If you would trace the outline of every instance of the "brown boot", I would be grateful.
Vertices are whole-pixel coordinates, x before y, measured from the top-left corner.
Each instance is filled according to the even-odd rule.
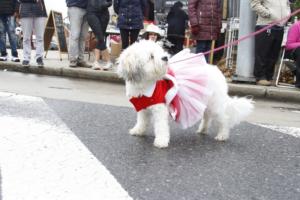
[[[271,86],[271,82],[267,80],[263,79],[258,81],[257,80],[257,85],[266,86]]]

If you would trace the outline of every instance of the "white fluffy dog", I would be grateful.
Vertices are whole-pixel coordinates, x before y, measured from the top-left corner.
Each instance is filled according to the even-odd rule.
[[[197,98],[195,99],[206,103],[205,106],[198,106],[200,112],[194,120],[201,121],[197,133],[206,134],[212,120],[216,120],[219,124],[217,136],[214,138],[219,141],[224,141],[229,138],[229,130],[245,118],[253,109],[253,101],[246,98],[228,97],[228,87],[224,76],[216,66],[205,64],[196,64],[198,71],[194,77],[202,76],[202,73],[206,73],[205,78],[205,90],[210,92],[202,92],[202,94],[207,94],[205,98]],[[118,74],[126,81],[126,94],[129,98],[151,97],[159,80],[168,79],[167,72],[171,65],[168,61],[168,54],[157,44],[150,41],[143,40],[132,45],[122,52],[119,59]],[[140,136],[144,135],[152,116],[155,137],[154,146],[161,148],[167,147],[169,143],[170,137],[168,118],[174,111],[170,105],[169,99],[164,101],[152,104],[146,107],[139,108],[135,105],[137,112],[137,121],[135,125],[129,132],[131,135]],[[189,101],[190,97],[185,95],[188,92],[180,90],[181,81],[175,78],[171,87],[175,85],[178,89],[174,90]],[[195,84],[190,90],[198,90]],[[190,101],[191,107],[198,103]],[[183,126],[186,128],[194,124],[194,123]],[[181,106],[185,107],[185,102],[181,102]],[[185,115],[181,118],[193,118]],[[188,52],[187,55],[195,55]],[[149,103],[154,100],[150,98]],[[181,108],[183,114],[185,109]],[[193,71],[191,74],[195,74]]]

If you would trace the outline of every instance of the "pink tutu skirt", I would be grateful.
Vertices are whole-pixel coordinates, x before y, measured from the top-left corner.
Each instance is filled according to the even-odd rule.
[[[171,80],[174,85],[167,93],[165,97],[166,102],[169,106],[170,111],[171,115],[176,122],[180,124],[183,129],[193,126],[196,123],[202,119],[205,109],[206,109],[208,100],[212,93],[207,87],[207,83],[209,79],[209,75],[206,70],[206,67],[202,67],[207,65],[204,55],[195,56],[195,54],[190,53],[189,49],[185,49],[180,52],[172,57],[169,61],[169,65],[168,72],[165,78]]]

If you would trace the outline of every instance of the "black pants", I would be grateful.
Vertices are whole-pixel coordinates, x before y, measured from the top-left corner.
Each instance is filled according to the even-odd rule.
[[[296,64],[296,79],[295,86],[299,88],[300,88],[300,47],[297,48],[293,50],[286,51],[286,57],[294,60]]]
[[[280,52],[283,35],[284,31],[283,28],[279,27],[275,27],[274,29],[269,29],[259,34],[255,37],[255,58],[254,75],[257,81],[258,80],[271,80],[273,79],[274,69],[276,63]],[[260,29],[264,27],[260,26],[256,26],[256,31]]]
[[[108,25],[109,19],[109,15],[108,11],[106,14],[105,12],[101,14],[97,13],[88,13],[87,16],[87,20],[97,40],[96,48],[102,51],[106,49],[106,29]]]
[[[169,51],[170,51],[169,53],[173,55],[178,53],[179,52],[183,49],[184,39],[183,37],[169,36],[166,38],[174,45],[170,47]]]
[[[122,42],[122,49],[126,49],[129,45],[134,43],[137,39],[139,34],[140,29],[131,29],[133,30],[125,29],[120,29],[121,38]]]

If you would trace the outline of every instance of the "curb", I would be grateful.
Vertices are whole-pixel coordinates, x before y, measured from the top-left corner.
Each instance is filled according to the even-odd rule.
[[[26,73],[30,73],[42,75],[59,76],[61,76],[73,78],[80,78],[105,81],[120,83],[124,83],[123,79],[120,78],[115,72],[109,71],[101,71],[93,70],[85,68],[76,68],[64,67],[50,66],[46,66],[42,68],[38,68],[37,66],[32,66],[28,68],[24,68],[21,64],[11,63],[1,63],[0,61],[0,70],[8,71],[12,71]]]
[[[244,96],[252,96],[256,98],[265,99],[263,98],[270,99],[280,101],[294,102],[299,103],[300,101],[300,90],[293,88],[282,87],[268,86],[261,86],[245,84],[240,84],[228,83],[229,87],[229,94],[231,95]]]
[[[13,71],[17,72],[38,74],[42,75],[61,76],[73,78],[80,78],[96,80],[118,83],[123,83],[124,85],[124,80],[118,77],[117,73],[110,71],[98,71],[85,68],[71,68],[67,67],[47,66],[43,68],[39,68],[34,66],[28,68],[24,68],[21,64],[11,63],[7,62],[3,63],[0,62],[0,70],[9,71]],[[292,88],[288,88],[269,86],[270,87],[240,83],[236,83],[228,82],[229,90],[229,94],[234,96],[252,96],[255,98],[276,100],[283,101],[293,102],[300,103],[300,90]]]

